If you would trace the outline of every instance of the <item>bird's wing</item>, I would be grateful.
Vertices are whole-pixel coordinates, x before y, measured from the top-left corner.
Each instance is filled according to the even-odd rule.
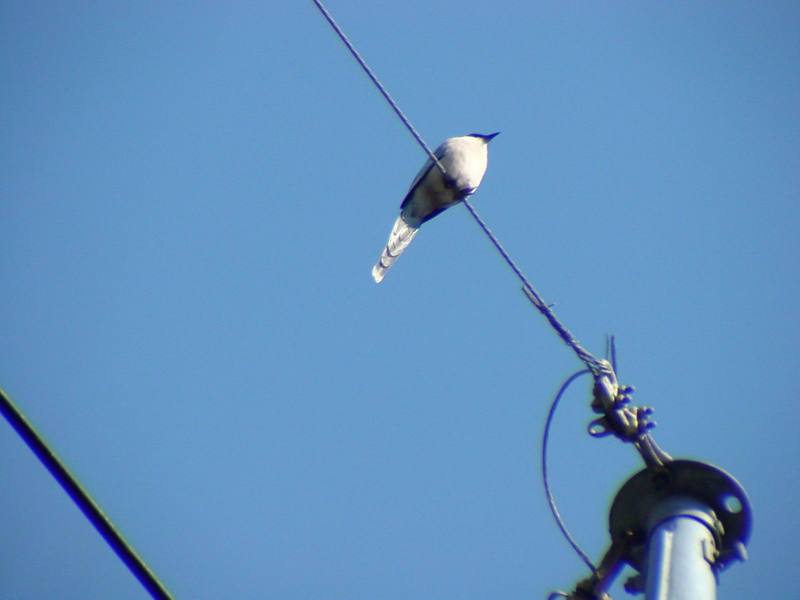
[[[423,181],[432,168],[437,168],[432,160],[429,157],[413,181],[406,196],[401,204],[401,209],[404,209],[413,196],[419,184]],[[434,156],[441,161],[443,159],[445,151],[445,144],[443,143],[434,151]]]
[[[380,283],[388,270],[411,242],[418,231],[418,228],[410,226],[404,221],[402,217],[398,217],[394,224],[387,243],[383,250],[379,260],[372,269],[372,275],[376,283]]]

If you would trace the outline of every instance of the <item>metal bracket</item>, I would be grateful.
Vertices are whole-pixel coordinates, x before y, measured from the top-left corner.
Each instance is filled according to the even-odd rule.
[[[650,432],[657,424],[649,418],[653,412],[653,408],[632,406],[632,395],[635,390],[632,386],[620,386],[610,364],[604,361],[609,369],[601,376],[596,378],[593,393],[593,400],[591,406],[594,412],[604,415],[590,422],[587,432],[592,436],[598,438],[612,435],[625,442],[633,443],[648,468],[660,469],[672,460],[670,455],[665,452],[657,445]]]
[[[638,543],[629,546],[630,551],[623,559],[640,573],[643,569],[643,556],[648,528],[647,523],[655,506],[670,497],[683,496],[692,498],[706,505],[713,511],[714,521],[711,525],[716,539],[716,547],[704,549],[704,555],[717,570],[724,569],[730,563],[742,557],[741,550],[749,538],[752,518],[749,501],[743,488],[732,476],[720,469],[707,463],[685,460],[674,460],[658,471],[644,469],[627,481],[619,491],[610,509],[609,526],[612,540],[622,537],[629,539],[632,532]]]
[[[649,522],[654,516],[654,510],[667,499],[682,496],[695,499],[711,509],[711,516],[703,520],[714,532],[714,542],[703,545],[703,556],[717,573],[736,560],[746,560],[745,545],[749,538],[752,518],[749,501],[743,488],[734,478],[717,467],[696,461],[674,460],[657,469],[647,468],[636,474],[623,485],[614,500],[609,514],[609,528],[612,542],[596,572],[580,582],[570,594],[560,594],[570,600],[611,600],[607,591],[626,563],[639,572],[626,580],[625,590],[632,594],[644,592],[645,579],[642,575],[646,558]]]

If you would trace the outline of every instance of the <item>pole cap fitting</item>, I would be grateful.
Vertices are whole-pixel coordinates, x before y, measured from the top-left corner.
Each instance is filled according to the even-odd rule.
[[[708,509],[704,517],[692,516],[705,523],[714,534],[718,543],[719,553],[714,566],[720,571],[737,560],[744,560],[752,525],[752,510],[744,488],[730,474],[710,464],[687,460],[674,460],[657,469],[645,469],[636,474],[624,484],[613,501],[609,517],[609,528],[613,542],[627,540],[624,560],[638,571],[642,571],[647,540],[658,511],[669,505],[669,499],[689,498]]]

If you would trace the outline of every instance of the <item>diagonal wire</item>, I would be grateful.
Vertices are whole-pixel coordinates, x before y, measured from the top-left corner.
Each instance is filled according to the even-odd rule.
[[[112,522],[31,424],[25,416],[1,388],[0,391],[0,410],[15,430],[72,499],[78,507],[148,592],[155,600],[171,600],[172,596],[165,586],[126,540]]]
[[[610,371],[607,363],[598,359],[585,349],[557,317],[552,309],[542,298],[510,256],[496,237],[486,224],[466,197],[462,201],[470,213],[523,285],[523,290],[530,301],[545,317],[561,338],[576,354],[597,379]],[[357,61],[373,83],[378,89],[409,131],[441,172],[446,176],[446,171],[440,162],[383,85],[351,42],[333,17],[320,0],[312,0],[319,10]]]
[[[480,216],[467,197],[461,199],[468,211],[521,282],[523,291],[531,303],[542,313],[564,342],[572,349],[587,368],[572,375],[563,383],[552,404],[547,417],[542,442],[542,474],[547,501],[558,527],[570,545],[592,572],[596,573],[597,569],[589,557],[580,547],[569,531],[558,509],[553,492],[550,487],[547,460],[547,451],[551,426],[558,403],[566,390],[575,380],[584,375],[590,373],[597,379],[608,374],[613,374],[613,367],[606,361],[599,360],[583,347],[570,331],[560,321],[550,306],[543,299],[511,257],[499,240]],[[445,169],[368,65],[344,33],[333,17],[320,0],[313,0],[319,10],[410,132],[440,171],[446,176]],[[558,593],[554,596],[568,597],[563,593]]]
[[[523,284],[523,290],[530,301],[545,317],[565,343],[572,348],[578,357],[590,370],[595,377],[603,376],[608,370],[607,364],[599,360],[583,347],[570,331],[561,322],[552,309],[530,283],[527,278],[510,256],[498,239],[477,212],[468,199],[464,198],[463,203],[477,223],[490,240],[506,262]]]
[[[353,45],[330,13],[325,7],[320,0],[313,0],[316,6],[363,69],[373,83],[378,89],[409,131],[434,163],[443,174],[446,174],[446,170],[415,128],[410,121],[405,115],[360,54]]]

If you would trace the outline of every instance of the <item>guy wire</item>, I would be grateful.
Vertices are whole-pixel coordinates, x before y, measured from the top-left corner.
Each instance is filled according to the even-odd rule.
[[[531,302],[545,317],[566,344],[570,346],[579,358],[590,370],[596,379],[611,371],[606,363],[599,360],[586,350],[560,321],[550,307],[544,301],[509,255],[497,238],[491,231],[465,196],[462,201],[472,216],[522,283],[524,292]],[[382,84],[363,58],[353,45],[321,0],[312,0],[356,60],[410,132],[444,176],[447,171]]]
[[[588,556],[580,547],[567,528],[557,507],[555,499],[549,484],[549,474],[547,464],[547,450],[550,430],[555,411],[562,396],[571,383],[583,375],[590,373],[597,379],[605,374],[613,371],[607,362],[599,360],[586,350],[560,321],[551,308],[542,298],[510,256],[498,239],[486,224],[466,197],[461,200],[471,215],[521,282],[525,294],[534,306],[543,314],[565,343],[570,346],[587,368],[572,375],[563,383],[552,404],[547,417],[542,442],[542,476],[548,504],[560,530],[570,545],[592,572],[596,573],[596,567]],[[313,0],[316,6],[407,128],[443,175],[446,175],[446,170],[382,84],[363,58],[353,45],[330,13],[319,0]]]
[[[442,174],[446,174],[446,170],[414,127],[410,121],[405,115],[360,54],[355,48],[328,10],[324,6],[320,0],[313,0],[317,7],[332,27],[342,41],[390,105],[412,135],[438,168]]]

